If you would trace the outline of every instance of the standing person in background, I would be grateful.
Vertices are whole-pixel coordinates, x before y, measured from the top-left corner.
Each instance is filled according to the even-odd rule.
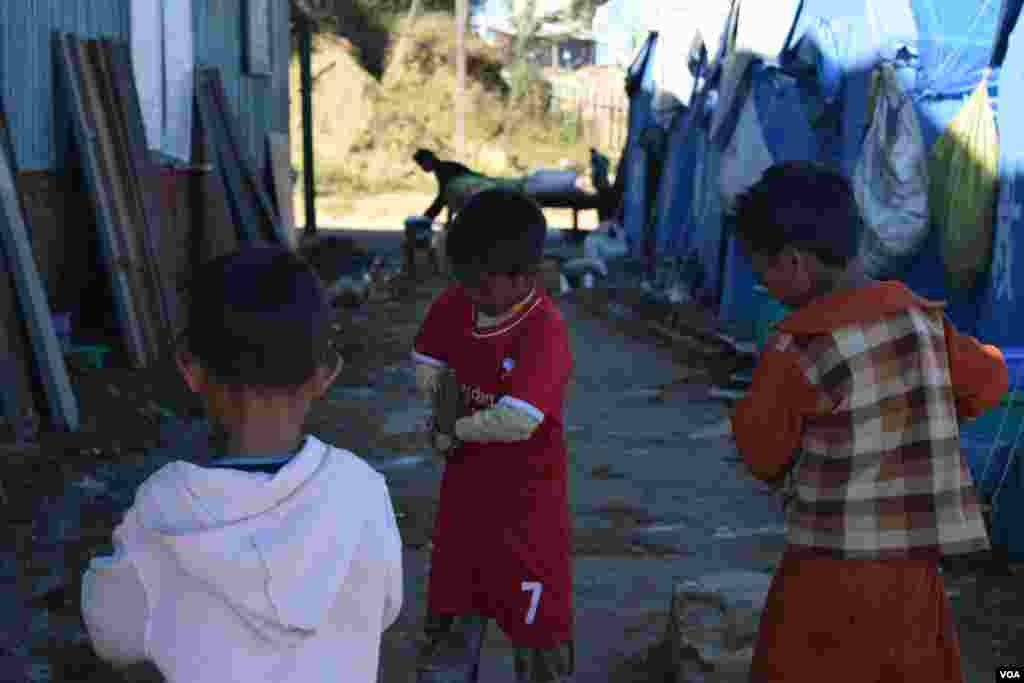
[[[921,680],[962,683],[957,628],[939,567],[941,557],[986,550],[989,543],[971,475],[961,454],[958,423],[997,405],[1008,386],[1007,368],[999,350],[958,332],[943,312],[943,305],[919,298],[899,282],[877,282],[864,275],[857,258],[863,220],[847,179],[808,161],[775,165],[736,203],[736,232],[761,281],[775,298],[794,309],[770,338],[756,368],[749,395],[737,403],[732,420],[737,447],[754,476],[781,489],[786,526],[786,549],[767,598],[751,669],[752,683],[809,683],[824,680],[851,683]]]
[[[476,681],[486,622],[493,618],[516,647],[516,680],[525,683],[570,682],[573,668],[571,538],[563,412],[573,363],[567,326],[557,307],[537,283],[547,226],[540,208],[521,193],[488,189],[474,196],[452,222],[448,238],[448,257],[456,282],[433,303],[413,347],[418,386],[424,397],[433,395],[442,372],[455,372],[457,410],[453,433],[433,432],[433,442],[445,461],[431,563],[426,631],[429,641],[419,658],[417,683]]]

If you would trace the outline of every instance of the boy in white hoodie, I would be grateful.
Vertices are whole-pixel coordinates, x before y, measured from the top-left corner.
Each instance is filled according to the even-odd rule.
[[[202,397],[208,416],[227,434],[226,454],[204,467],[178,460],[158,470],[139,487],[134,504],[114,532],[115,555],[94,559],[82,580],[82,612],[93,646],[99,657],[121,666],[150,661],[169,682],[325,682],[368,683],[377,681],[381,633],[397,619],[402,600],[401,543],[385,479],[356,456],[301,433],[310,404],[325,392],[342,366],[329,350],[330,309],[321,283],[309,266],[284,248],[257,245],[211,262],[197,272],[188,324],[176,359],[187,384]]]

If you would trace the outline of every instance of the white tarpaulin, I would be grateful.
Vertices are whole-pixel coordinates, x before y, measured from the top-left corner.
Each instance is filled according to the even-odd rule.
[[[772,0],[772,2],[760,2],[753,0],[747,0],[740,5],[735,48],[739,52],[746,52],[764,60],[775,61],[786,46],[786,40],[793,29],[802,0]]]
[[[187,162],[191,160],[193,101],[194,57],[192,16],[192,0],[131,0],[131,40],[133,64],[142,108],[148,146],[176,159]]]
[[[682,104],[688,106],[694,87],[694,78],[687,66],[690,48],[696,33],[694,14],[689,8],[673,8],[666,11],[665,21],[659,26],[659,42],[653,68],[656,87],[654,105],[654,113],[660,124],[667,128],[671,123],[672,117]]]

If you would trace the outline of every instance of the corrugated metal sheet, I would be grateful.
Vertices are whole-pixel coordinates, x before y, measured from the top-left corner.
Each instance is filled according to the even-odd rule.
[[[55,107],[55,92],[52,37],[54,31],[71,32],[90,38],[110,37],[128,40],[130,30],[130,0],[0,0],[0,93],[10,118],[18,166],[23,170],[44,170],[60,167],[60,150],[67,139],[68,123]],[[268,131],[288,132],[288,70],[289,52],[288,23],[289,11],[288,0],[272,0],[272,16],[274,74],[269,78],[243,75],[243,24],[245,0],[193,0],[196,62],[219,67],[233,110],[238,117],[250,154],[258,165],[263,165],[265,154],[265,136]]]
[[[56,163],[59,125],[55,122],[52,35],[54,31],[76,32],[87,37],[127,37],[129,28],[128,0],[7,0],[0,3],[0,91],[11,121],[16,156],[19,168],[29,170],[52,168]]]
[[[272,0],[271,5],[272,48],[273,74],[269,77],[247,75],[244,70],[244,23],[245,0],[194,0],[196,59],[198,65],[214,66],[220,69],[224,86],[233,114],[237,119],[250,156],[260,169],[264,164],[266,155],[266,133],[270,131],[288,132],[288,70],[290,55],[289,33],[289,4],[287,0]]]

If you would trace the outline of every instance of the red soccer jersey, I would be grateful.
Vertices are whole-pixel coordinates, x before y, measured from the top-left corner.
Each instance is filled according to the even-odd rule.
[[[429,590],[429,612],[436,614],[478,614],[494,618],[513,642],[522,647],[550,648],[572,638],[571,528],[567,492],[567,455],[564,437],[564,402],[573,364],[566,323],[547,294],[537,291],[518,315],[494,328],[477,328],[475,307],[456,285],[434,302],[413,347],[415,361],[453,368],[464,391],[460,418],[500,403],[520,407],[543,421],[527,441],[515,443],[465,443],[446,460],[435,530]]]

